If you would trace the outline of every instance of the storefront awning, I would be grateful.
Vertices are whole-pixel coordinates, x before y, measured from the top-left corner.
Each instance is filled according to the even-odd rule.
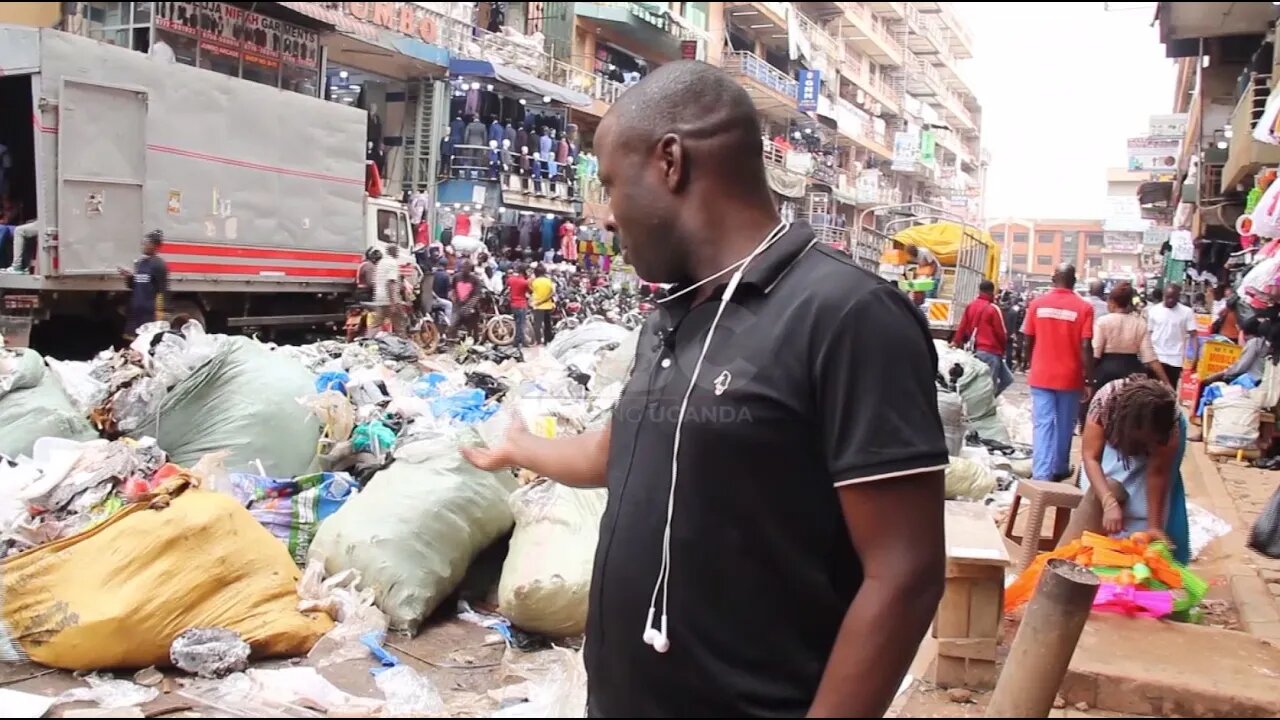
[[[449,63],[450,74],[457,76],[472,76],[496,79],[524,89],[534,94],[549,97],[556,101],[576,108],[590,108],[594,100],[586,94],[544,80],[522,70],[490,61],[459,58],[452,58]]]
[[[838,187],[832,186],[832,197],[838,202],[852,206],[857,205],[857,197],[855,193],[844,190]]]
[[[281,2],[280,6],[335,27],[337,37],[325,39],[330,53],[330,61],[370,71],[389,77],[409,78],[435,75],[449,66],[450,56],[447,49],[351,17],[340,9],[325,6],[331,4],[312,2]]]

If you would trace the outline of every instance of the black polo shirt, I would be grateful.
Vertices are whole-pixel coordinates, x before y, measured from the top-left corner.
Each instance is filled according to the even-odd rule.
[[[648,607],[661,562],[675,428],[680,405],[724,287],[708,301],[691,308],[692,293],[666,303],[643,328],[633,373],[614,413],[608,465],[609,497],[596,554],[586,647],[592,717],[804,716],[811,704],[840,624],[863,578],[837,497],[838,486],[945,467],[948,457],[935,398],[936,356],[925,324],[905,294],[818,242],[808,226],[799,222],[753,262],[722,317],[689,404],[682,435],[671,542],[669,594],[669,652],[660,655],[642,641]]]

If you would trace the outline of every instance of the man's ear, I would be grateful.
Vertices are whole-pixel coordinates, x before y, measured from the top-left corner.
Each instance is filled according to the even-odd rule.
[[[669,132],[660,139],[657,150],[662,167],[664,180],[670,192],[677,192],[683,187],[687,170],[687,158],[683,151],[683,146],[679,136]]]

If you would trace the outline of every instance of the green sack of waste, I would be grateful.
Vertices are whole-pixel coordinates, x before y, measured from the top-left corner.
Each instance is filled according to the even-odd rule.
[[[73,405],[56,376],[47,370],[42,357],[31,349],[18,349],[9,373],[0,373],[6,381],[11,380],[7,390],[0,384],[0,454],[11,456],[30,454],[36,440],[42,437],[55,437],[78,441],[92,440],[98,437],[87,420]]]
[[[226,451],[225,467],[232,472],[250,471],[273,477],[294,477],[312,470],[322,426],[297,400],[314,393],[314,376],[298,361],[249,338],[231,337],[221,344],[216,354],[166,393],[157,413],[141,421],[131,437],[153,436],[175,463],[188,468],[209,452]]]

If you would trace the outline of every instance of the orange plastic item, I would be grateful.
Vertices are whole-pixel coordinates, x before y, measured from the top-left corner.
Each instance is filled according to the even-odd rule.
[[[1146,533],[1137,534],[1126,539],[1116,539],[1087,532],[1081,538],[1053,551],[1041,553],[1005,591],[1004,612],[1011,612],[1030,600],[1045,565],[1049,559],[1058,558],[1069,560],[1088,568],[1126,568],[1114,578],[1117,585],[1135,585],[1136,579],[1129,569],[1139,562],[1146,564],[1156,580],[1171,588],[1183,588],[1182,574],[1152,546]]]

